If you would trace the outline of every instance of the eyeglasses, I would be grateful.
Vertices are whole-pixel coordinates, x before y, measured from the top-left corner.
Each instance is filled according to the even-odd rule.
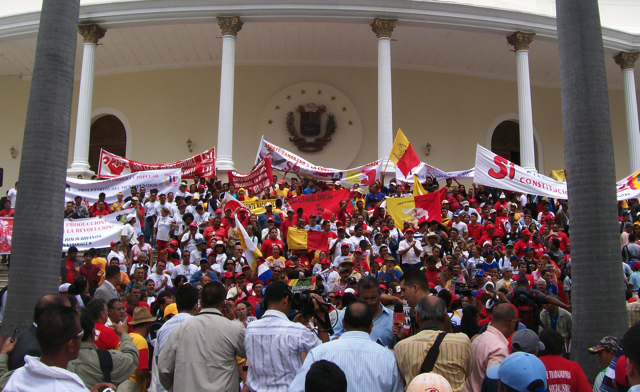
[[[72,338],[72,340],[74,339],[78,339],[82,340],[84,336],[84,330],[81,330],[76,336]]]
[[[368,303],[375,303],[379,302],[379,298],[377,297],[373,297],[375,298],[360,298],[361,301]]]

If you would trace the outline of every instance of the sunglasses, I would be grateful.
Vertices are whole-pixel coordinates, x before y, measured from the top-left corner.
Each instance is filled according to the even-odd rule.
[[[77,335],[72,338],[71,339],[71,340],[75,339],[79,339],[82,340],[84,336],[84,330],[81,330]]]

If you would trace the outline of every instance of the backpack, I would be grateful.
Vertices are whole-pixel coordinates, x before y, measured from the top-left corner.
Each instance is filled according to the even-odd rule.
[[[537,332],[539,324],[538,306],[536,302],[536,296],[534,292],[530,290],[524,290],[517,290],[512,294],[514,306],[518,309],[519,321],[529,329],[531,329]]]

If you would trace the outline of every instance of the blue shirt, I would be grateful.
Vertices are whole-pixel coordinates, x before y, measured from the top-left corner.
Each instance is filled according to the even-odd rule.
[[[369,192],[365,198],[366,206],[368,209],[370,206],[370,201],[373,200],[378,200],[379,202],[383,200],[385,196],[382,192],[378,192],[377,194],[370,193]]]
[[[356,331],[346,332],[337,340],[323,344],[310,350],[303,365],[299,370],[289,387],[288,392],[301,392],[305,390],[305,381],[307,373],[312,364],[321,360],[326,360],[334,363],[345,373],[349,392],[362,392],[389,391],[400,392],[404,391],[404,381],[398,369],[394,354],[389,350],[372,341],[373,339],[366,332]]]
[[[394,269],[395,270],[392,270],[393,274],[390,274],[388,271],[383,274],[381,270],[378,274],[378,279],[379,281],[383,281],[387,283],[390,283],[394,281],[393,279],[393,275],[399,280],[402,276],[401,272]]]
[[[373,320],[374,326],[370,334],[370,339],[375,342],[379,343],[386,348],[393,349],[396,343],[396,338],[392,331],[393,323],[393,311],[381,305],[382,310],[381,313]],[[343,334],[344,332],[342,321],[344,317],[344,311],[338,317],[337,325],[334,328],[334,335],[332,335],[332,339]]]
[[[204,275],[204,273],[203,272],[199,270],[192,275],[189,281],[189,283],[193,286],[199,284],[201,279]],[[217,275],[214,271],[208,271],[208,275],[210,278],[212,283],[213,282],[219,282],[219,279]]]
[[[548,285],[547,285],[546,289],[546,293],[549,294],[559,295],[558,294],[558,289],[556,285],[552,283]]]
[[[500,270],[499,263],[494,260],[491,264],[487,264],[486,262],[481,263],[480,265],[483,271],[486,272],[491,272],[489,271],[493,268],[498,268],[496,269]]]
[[[640,288],[640,271],[636,271],[632,273],[630,278],[629,279],[629,284],[632,284],[633,286],[632,291],[638,291]]]

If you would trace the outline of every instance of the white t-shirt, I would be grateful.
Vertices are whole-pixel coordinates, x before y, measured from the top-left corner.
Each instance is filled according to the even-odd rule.
[[[467,224],[461,221],[461,222],[452,224],[452,227],[457,229],[459,232],[459,236],[463,238],[466,232],[468,235],[468,231]]]
[[[164,217],[159,215],[154,226],[157,230],[156,240],[165,241],[169,241],[170,237],[171,224],[172,218],[169,216]]]
[[[180,191],[179,191],[174,194],[175,197],[182,196],[184,198],[186,198],[188,196],[192,196],[192,194],[187,191],[184,192]]]
[[[403,237],[403,235],[401,231],[396,227],[392,228],[394,229],[390,229],[389,234],[390,232],[390,237],[397,241],[400,241]]]
[[[204,239],[204,237],[198,232],[196,232],[192,239],[190,233],[186,233],[182,238],[181,244],[184,245],[183,250],[187,251],[192,252],[197,249],[195,244],[198,239]]]
[[[206,250],[201,253],[202,252],[198,251],[197,249],[190,253],[190,262],[191,264],[200,265],[200,260],[205,256],[202,253],[204,253],[206,253]]]
[[[202,215],[198,214],[199,213],[194,214],[194,222],[199,226],[197,227],[202,228],[200,225],[204,222],[208,222],[210,219],[210,214],[207,212],[203,212],[203,214]]]
[[[180,211],[175,211],[173,217],[172,222],[176,224],[178,227],[174,229],[174,235],[177,236],[181,234],[186,228],[182,219],[183,214],[182,216],[179,212]]]
[[[349,253],[353,252],[356,248],[351,242],[349,238],[345,238],[341,240],[337,238],[330,241],[330,249],[336,241],[339,241],[334,252],[333,256],[334,260],[335,258],[340,256],[341,254],[341,250],[342,244],[346,244],[345,243],[349,245]]]
[[[164,289],[170,289],[174,286],[172,286],[171,278],[169,275],[165,274],[159,275],[155,273],[151,273],[147,278],[153,280],[156,287],[161,285],[164,278],[166,277],[167,279],[166,285],[165,285]],[[154,292],[156,295],[161,291],[159,290]]]
[[[16,199],[17,195],[17,189],[13,188],[11,188],[7,193],[7,197],[11,202],[11,208],[15,208]]]
[[[198,267],[192,264],[186,266],[182,264],[180,265],[175,267],[172,272],[171,278],[175,280],[178,275],[182,275],[186,277],[187,281],[188,282],[193,274],[198,271],[200,271]]]
[[[408,252],[402,255],[402,264],[408,264],[413,265],[421,262],[418,254],[417,256],[415,250],[407,240],[402,240],[399,245],[399,252],[409,248],[412,248]],[[421,253],[423,249],[419,241],[416,240],[415,246]]]
[[[158,201],[152,202],[150,201],[144,204],[145,212],[145,219],[154,216],[156,216],[156,208],[159,204],[159,202]]]
[[[169,211],[170,216],[172,213],[172,207],[169,202],[165,202],[165,204],[161,204],[160,202],[157,202],[157,204],[155,208],[155,214],[157,217],[161,217],[161,210],[166,207]]]
[[[134,227],[129,224],[126,224],[123,228],[120,234],[120,238],[126,238],[129,244],[135,243],[134,242],[136,238],[136,232],[134,228]]]
[[[119,260],[120,265],[120,269],[126,273],[127,271],[126,263],[124,264],[122,263],[126,261],[125,257],[122,251],[115,252],[111,250],[107,257],[107,262],[109,263],[111,259],[115,257]]]

